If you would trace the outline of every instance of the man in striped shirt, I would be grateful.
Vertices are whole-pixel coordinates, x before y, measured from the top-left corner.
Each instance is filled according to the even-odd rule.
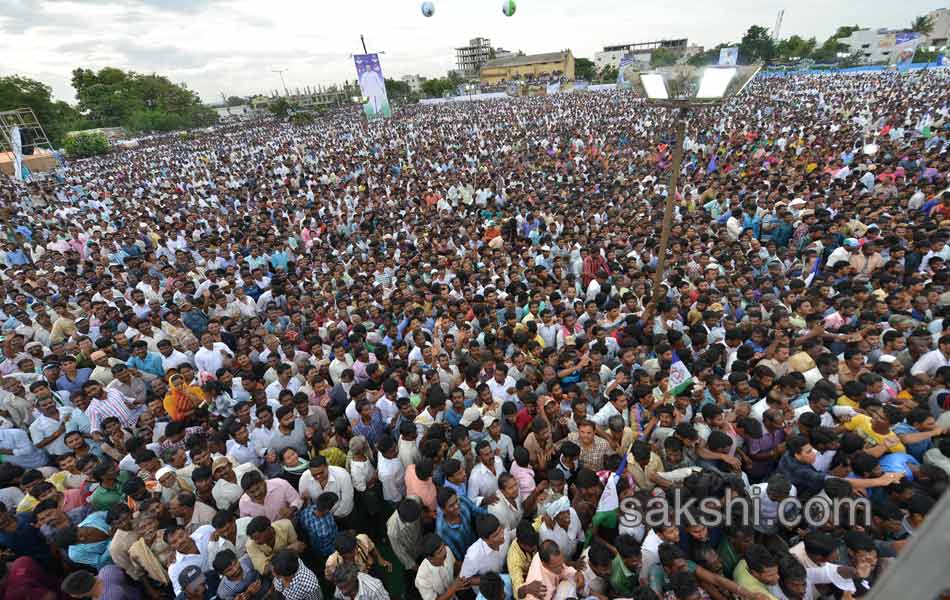
[[[125,429],[133,430],[137,416],[144,408],[114,388],[104,388],[96,381],[88,381],[83,386],[83,393],[90,402],[85,411],[90,423],[90,427],[93,432],[100,431],[101,421],[110,416],[116,417]]]

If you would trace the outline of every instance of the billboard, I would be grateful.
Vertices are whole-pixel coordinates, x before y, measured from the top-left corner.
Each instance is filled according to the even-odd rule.
[[[390,117],[392,113],[386,92],[385,83],[380,64],[378,54],[354,55],[357,77],[362,95],[367,100],[363,106],[364,112],[369,120],[384,117]]]
[[[902,32],[895,35],[895,50],[892,55],[894,62],[897,66],[904,66],[910,64],[913,60],[916,49],[923,37],[913,32]]]
[[[738,47],[729,47],[720,49],[719,63],[720,66],[736,66],[738,57]]]
[[[625,55],[620,59],[618,71],[617,88],[623,90],[628,90],[632,89],[632,75],[637,71],[636,67],[637,63],[636,59],[631,55]]]

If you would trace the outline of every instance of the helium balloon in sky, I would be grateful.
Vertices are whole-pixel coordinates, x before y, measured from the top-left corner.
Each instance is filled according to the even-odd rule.
[[[503,0],[502,9],[504,15],[510,17],[514,15],[516,10],[516,0]]]
[[[434,13],[434,3],[428,0],[422,3],[421,8],[422,14],[426,17],[432,17]]]

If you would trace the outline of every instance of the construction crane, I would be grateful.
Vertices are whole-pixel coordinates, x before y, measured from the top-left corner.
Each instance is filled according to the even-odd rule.
[[[275,69],[271,71],[277,73],[281,76],[280,77],[285,94],[286,97],[291,97],[285,83],[283,74],[289,69],[284,69]]]
[[[780,9],[778,13],[776,21],[774,27],[772,31],[772,37],[773,41],[777,43],[780,39],[780,32],[784,14],[784,9]]]

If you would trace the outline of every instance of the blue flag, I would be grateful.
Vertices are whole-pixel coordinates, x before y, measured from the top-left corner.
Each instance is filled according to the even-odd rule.
[[[706,170],[706,174],[709,174],[717,170],[717,161],[716,154],[713,154],[709,162]]]
[[[806,284],[809,288],[814,280],[821,275],[820,266],[821,261],[821,257],[819,254],[816,258],[810,274],[806,280]]]

